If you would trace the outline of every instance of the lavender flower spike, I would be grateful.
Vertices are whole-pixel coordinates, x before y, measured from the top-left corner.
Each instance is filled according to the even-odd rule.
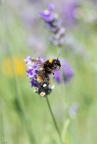
[[[28,78],[33,80],[31,81],[33,81],[34,78],[36,81],[36,77],[38,70],[39,72],[40,66],[41,65],[39,65],[32,61],[34,60],[29,56],[23,60],[26,62],[27,69],[26,73]],[[40,63],[44,61],[42,58],[38,57],[38,58],[35,59]]]
[[[60,46],[63,44],[63,38],[65,33],[65,29],[62,25],[62,21],[59,19],[57,14],[55,13],[54,12],[54,4],[53,6],[52,4],[48,6],[48,9],[44,10],[41,11],[40,14],[41,17],[46,24],[46,28],[47,28],[51,31],[52,35],[49,39],[49,40],[53,45]]]
[[[73,77],[74,73],[72,67],[70,67],[68,63],[64,60],[62,60],[61,63],[61,71],[55,71],[55,79],[57,83],[61,83],[62,81],[66,84],[68,84],[71,80]]]
[[[70,81],[71,81],[72,78],[74,74],[74,72],[72,68],[73,67],[70,67],[68,63],[64,60],[62,60],[61,65],[62,63],[63,76],[64,82],[67,83]]]
[[[53,9],[54,11],[54,4],[53,6],[52,4],[48,6],[48,9],[44,10],[43,9],[40,13],[41,18],[46,22],[51,22],[54,18]]]

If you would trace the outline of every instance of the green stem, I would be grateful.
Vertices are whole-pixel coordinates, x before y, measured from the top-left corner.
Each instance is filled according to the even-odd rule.
[[[52,118],[57,132],[59,136],[61,143],[63,144],[61,137],[61,134],[56,121],[54,116],[49,102],[48,97],[46,97],[47,104]]]

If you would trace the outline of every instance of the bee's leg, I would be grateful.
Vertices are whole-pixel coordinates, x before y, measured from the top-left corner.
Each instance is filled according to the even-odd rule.
[[[46,70],[50,72],[51,73],[52,73],[52,69],[51,69],[48,67],[46,67]]]

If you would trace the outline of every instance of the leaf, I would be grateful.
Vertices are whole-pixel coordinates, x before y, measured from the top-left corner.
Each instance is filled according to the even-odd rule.
[[[67,133],[70,123],[70,119],[67,119],[64,124],[61,136],[62,138],[62,140],[65,144],[66,140],[66,137]]]

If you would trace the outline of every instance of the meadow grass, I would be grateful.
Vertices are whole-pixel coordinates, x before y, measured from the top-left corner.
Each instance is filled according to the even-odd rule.
[[[39,50],[35,51],[34,46],[30,49],[27,44],[27,39],[30,32],[34,37],[36,29],[36,35],[39,34],[40,43],[45,43],[47,48],[43,47],[44,51],[43,56],[50,58],[52,55],[55,58],[58,53],[54,46],[51,46],[47,40],[41,41],[41,34],[45,39],[47,38],[45,30],[43,31],[41,22],[33,26],[32,29],[26,29],[17,14],[15,9],[9,4],[4,2],[0,7],[0,58],[0,120],[0,143],[6,142],[12,144],[41,144],[79,144],[92,144],[97,144],[97,134],[96,130],[97,126],[96,121],[97,123],[97,64],[97,41],[96,39],[97,35],[97,31],[96,24],[92,24],[88,25],[83,21],[78,25],[73,29],[67,31],[67,35],[70,34],[76,41],[84,47],[84,52],[82,56],[75,54],[71,51],[66,51],[66,46],[63,46],[60,52],[60,57],[65,58],[74,69],[74,77],[71,82],[67,85],[62,84],[57,84],[53,79],[51,83],[55,84],[55,88],[51,94],[47,98],[43,97],[43,98],[33,92],[33,88],[30,87],[29,82],[26,76],[25,65],[23,60],[27,55],[31,55],[33,57],[37,56]],[[67,110],[72,109],[74,104],[78,104],[78,110],[71,113]],[[23,69],[19,68],[23,66]],[[39,42],[37,40],[37,45]]]

